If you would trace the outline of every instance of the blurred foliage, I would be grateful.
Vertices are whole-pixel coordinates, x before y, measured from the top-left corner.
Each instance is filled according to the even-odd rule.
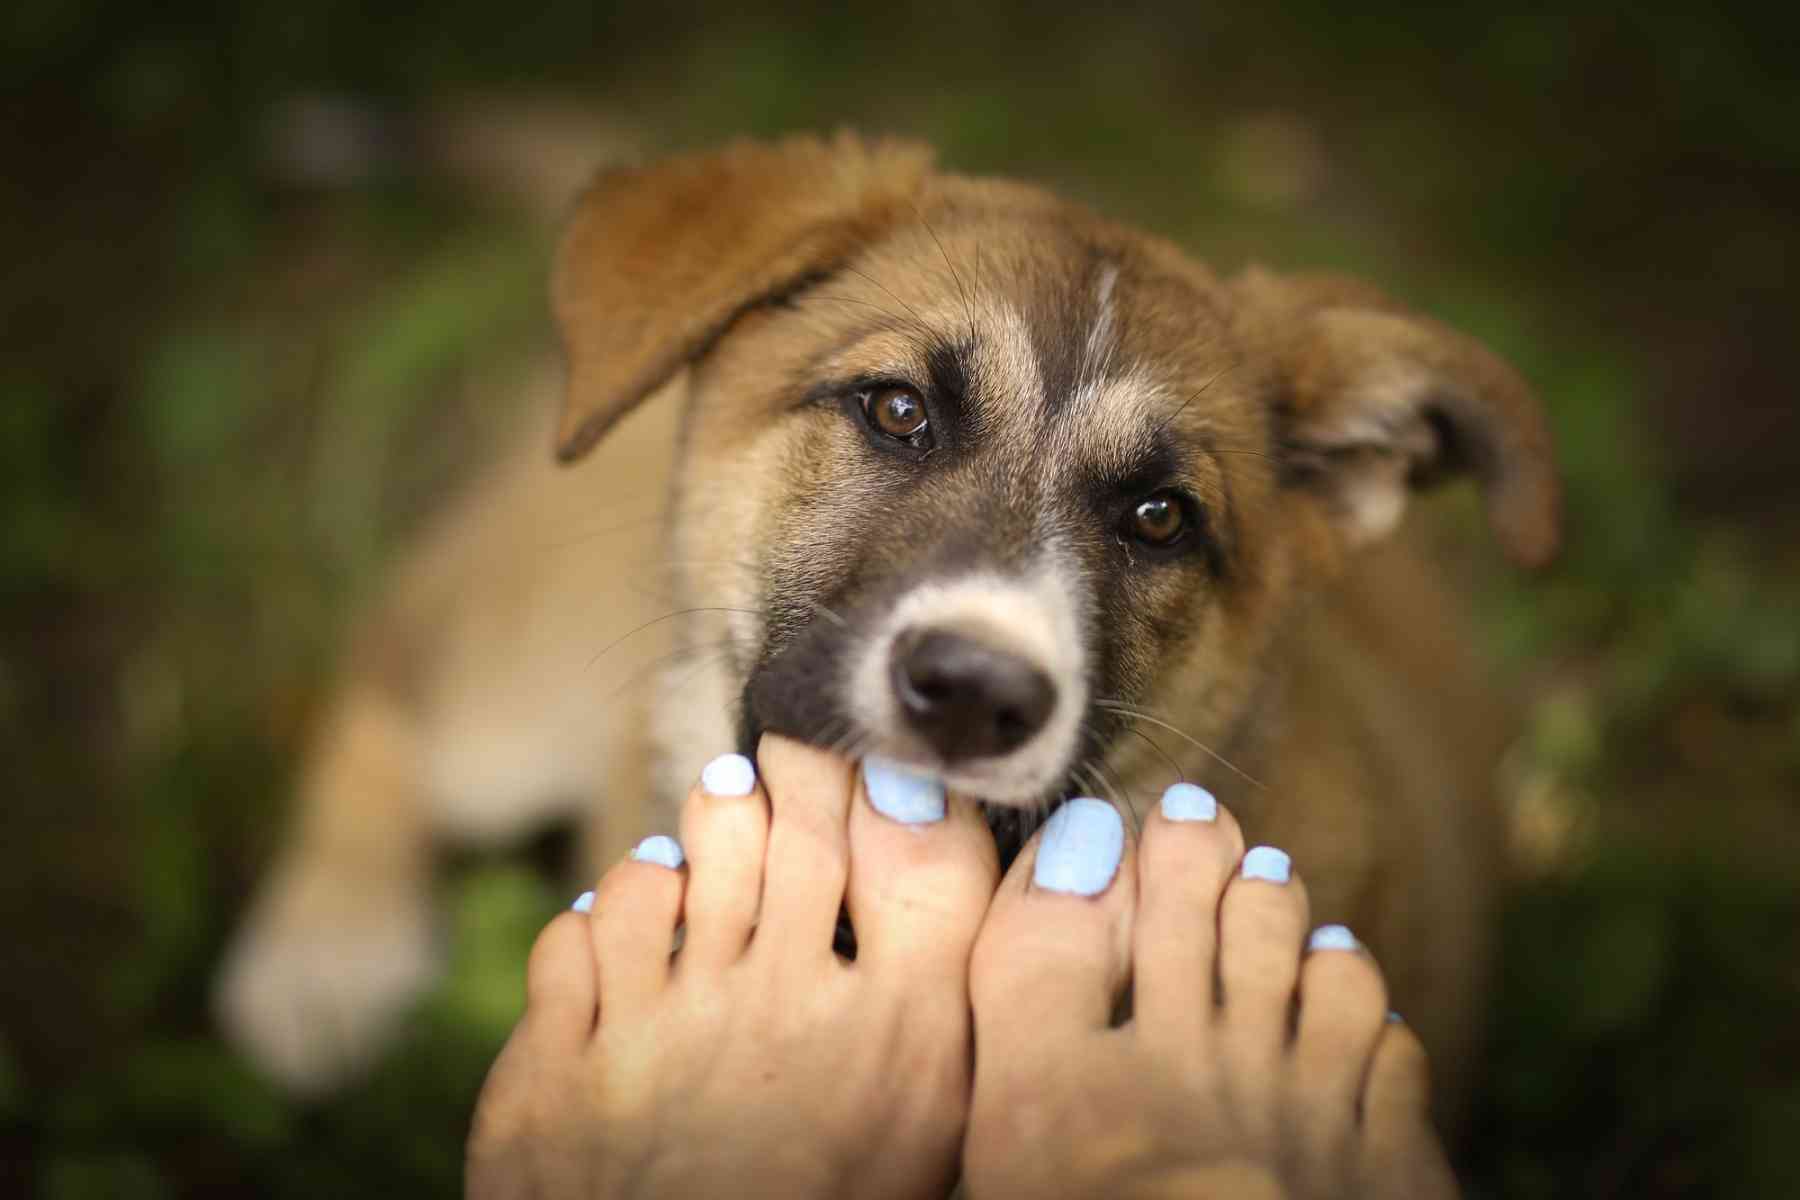
[[[1475,1196],[1791,1196],[1800,1134],[1800,909],[1789,860],[1800,830],[1800,425],[1784,351],[1800,321],[1793,279],[1800,194],[1800,92],[1788,56],[1800,23],[1792,11],[1622,5],[1377,9],[1322,4],[889,6],[485,5],[105,5],[92,0],[15,0],[0,18],[8,99],[0,241],[10,273],[0,303],[0,749],[9,772],[0,835],[0,907],[12,950],[0,1006],[0,1192],[52,1196],[453,1194],[470,1100],[519,1003],[524,948],[557,899],[540,875],[506,858],[465,862],[450,874],[452,972],[381,1067],[342,1096],[300,1105],[272,1090],[215,1038],[207,1011],[210,969],[283,820],[287,781],[346,617],[392,549],[507,421],[506,384],[545,347],[546,222],[514,193],[446,167],[430,133],[443,105],[552,97],[603,115],[625,144],[653,152],[729,136],[849,123],[928,136],[958,168],[1030,175],[1175,236],[1227,269],[1254,258],[1357,272],[1480,334],[1516,361],[1548,398],[1569,482],[1570,553],[1546,578],[1517,580],[1492,559],[1466,494],[1432,505],[1431,529],[1480,610],[1501,681],[1533,702],[1506,778],[1523,869],[1507,918],[1489,1078],[1460,1157]],[[338,158],[294,155],[295,104],[341,135]]]

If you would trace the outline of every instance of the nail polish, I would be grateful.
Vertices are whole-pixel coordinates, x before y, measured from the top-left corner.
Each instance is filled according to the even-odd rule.
[[[738,754],[726,754],[717,757],[707,764],[701,774],[701,786],[704,791],[714,796],[747,796],[754,790],[756,779],[755,768],[748,758]]]
[[[678,841],[665,835],[653,835],[642,840],[632,851],[630,857],[636,861],[653,863],[671,869],[678,869],[686,859]]]
[[[1121,817],[1112,805],[1094,798],[1070,799],[1051,816],[1044,828],[1034,868],[1034,885],[1048,890],[1092,897],[1106,890],[1118,869],[1125,841]]]
[[[1285,852],[1270,846],[1258,846],[1249,850],[1242,861],[1241,876],[1245,879],[1266,881],[1279,884],[1287,883],[1291,874],[1291,859]]]
[[[1331,924],[1318,927],[1312,931],[1306,947],[1312,951],[1332,950],[1343,951],[1354,951],[1360,948],[1360,944],[1350,929],[1340,924]]]
[[[592,890],[581,893],[570,906],[573,911],[583,913],[591,913],[595,899],[595,894]]]
[[[1168,820],[1180,822],[1194,821],[1211,822],[1217,818],[1217,803],[1215,798],[1207,789],[1191,783],[1179,782],[1166,789],[1161,798],[1161,814]]]
[[[863,760],[862,771],[866,790],[872,807],[886,817],[903,824],[913,825],[933,823],[943,819],[946,811],[946,794],[942,783],[934,777],[917,773],[893,761],[870,755]]]

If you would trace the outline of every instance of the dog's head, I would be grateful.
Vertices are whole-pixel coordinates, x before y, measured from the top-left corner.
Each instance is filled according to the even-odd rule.
[[[1483,486],[1493,529],[1516,561],[1538,565],[1556,550],[1557,490],[1541,415],[1521,379],[1482,347],[1351,282],[1251,272],[1223,282],[1167,245],[1025,187],[938,174],[917,146],[843,138],[751,145],[602,176],[585,196],[560,252],[554,296],[571,370],[559,453],[575,460],[620,416],[685,367],[692,370],[669,558],[686,566],[686,603],[733,610],[725,659],[746,745],[763,729],[911,763],[990,803],[1030,806],[1077,788],[1090,792],[1133,721],[1163,722],[1207,749],[1231,742],[1252,701],[1261,662],[1294,600],[1396,524],[1411,489],[1462,470]]]

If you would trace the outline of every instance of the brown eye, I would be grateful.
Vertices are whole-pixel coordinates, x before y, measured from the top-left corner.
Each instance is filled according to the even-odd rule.
[[[928,423],[924,405],[917,392],[903,387],[887,387],[871,393],[865,403],[866,411],[875,428],[885,435],[901,440],[914,440],[925,431]]]
[[[1139,502],[1133,511],[1130,523],[1132,536],[1143,542],[1155,546],[1171,545],[1185,530],[1185,515],[1180,501],[1171,495],[1157,494]]]

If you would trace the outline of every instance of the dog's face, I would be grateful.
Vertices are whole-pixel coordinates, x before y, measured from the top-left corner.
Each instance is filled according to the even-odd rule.
[[[1539,562],[1554,549],[1555,492],[1538,411],[1514,375],[1479,347],[1349,284],[1249,274],[1226,284],[1169,247],[1023,188],[934,175],[915,149],[847,140],[747,147],[600,182],[563,247],[557,297],[573,368],[564,453],[576,456],[612,419],[684,364],[693,368],[671,537],[687,604],[731,610],[721,659],[747,746],[764,729],[914,765],[987,802],[1030,807],[1073,791],[1101,794],[1143,757],[1221,755],[1251,710],[1267,647],[1299,596],[1396,521],[1409,487],[1453,467],[1472,468],[1488,487],[1495,526],[1517,558]],[[1142,721],[1161,738],[1126,737]]]

